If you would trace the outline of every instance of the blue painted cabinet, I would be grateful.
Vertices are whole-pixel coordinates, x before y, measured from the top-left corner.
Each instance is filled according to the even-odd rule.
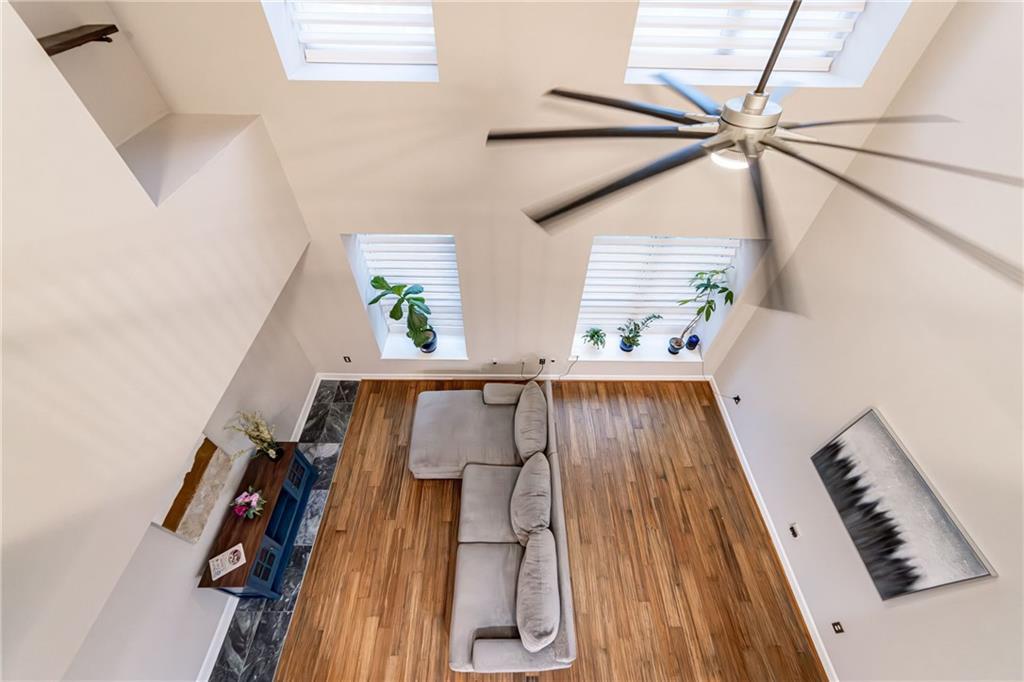
[[[283,574],[290,558],[317,472],[295,443],[284,443],[284,452],[277,462],[264,457],[251,461],[238,492],[246,491],[250,486],[261,492],[268,501],[263,514],[255,519],[249,520],[228,514],[214,544],[211,557],[221,553],[238,544],[242,544],[247,563],[215,581],[211,578],[208,564],[198,586],[219,589],[240,597],[263,597],[273,599],[280,598]]]

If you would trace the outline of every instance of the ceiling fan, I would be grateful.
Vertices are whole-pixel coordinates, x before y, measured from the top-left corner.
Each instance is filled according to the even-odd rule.
[[[954,122],[951,118],[939,115],[896,116],[800,122],[782,121],[782,105],[766,92],[768,82],[803,0],[793,0],[756,88],[742,97],[733,98],[721,105],[697,89],[665,73],[658,76],[662,82],[698,108],[701,113],[690,113],[657,105],[559,89],[550,90],[551,95],[639,113],[674,123],[676,125],[603,127],[489,132],[487,142],[579,138],[669,138],[698,140],[638,169],[566,199],[526,213],[538,224],[545,225],[620,190],[712,154],[730,156],[748,168],[759,222],[767,248],[765,253],[768,281],[775,281],[761,305],[791,311],[793,295],[779,273],[779,256],[772,242],[774,234],[760,161],[762,155],[769,150],[783,154],[827,175],[902,216],[989,269],[1021,286],[1024,280],[1021,267],[845,175],[804,155],[798,147],[812,145],[846,150],[908,162],[1016,186],[1024,186],[1021,178],[886,152],[836,144],[814,138],[797,131],[817,127],[854,124],[936,122]]]

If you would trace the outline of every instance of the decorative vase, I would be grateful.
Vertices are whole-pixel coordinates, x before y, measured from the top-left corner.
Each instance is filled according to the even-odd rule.
[[[688,337],[686,341],[685,346],[687,350],[693,350],[697,347],[700,342],[699,336],[695,334]]]
[[[431,328],[429,332],[431,336],[430,340],[422,346],[420,348],[421,352],[426,353],[431,353],[435,351],[437,347],[438,337],[436,331]]]
[[[677,355],[682,348],[684,344],[683,340],[679,337],[673,337],[669,339],[668,346],[668,352],[673,355]]]
[[[625,352],[631,352],[635,346],[626,342],[625,339],[620,339],[620,343],[619,345],[621,350]]]

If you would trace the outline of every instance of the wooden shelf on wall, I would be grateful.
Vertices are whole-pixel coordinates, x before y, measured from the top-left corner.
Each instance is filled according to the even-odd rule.
[[[91,24],[78,27],[39,38],[39,42],[48,55],[52,56],[91,42],[112,42],[110,35],[119,31],[115,24]]]

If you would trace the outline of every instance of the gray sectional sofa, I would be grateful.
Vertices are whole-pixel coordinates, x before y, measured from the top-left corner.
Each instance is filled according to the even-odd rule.
[[[409,468],[416,478],[462,478],[455,580],[449,642],[450,669],[463,672],[530,672],[566,668],[576,659],[576,644],[564,512],[550,381],[542,389],[534,381],[527,385],[487,383],[483,391],[439,391],[419,394],[410,444]]]

